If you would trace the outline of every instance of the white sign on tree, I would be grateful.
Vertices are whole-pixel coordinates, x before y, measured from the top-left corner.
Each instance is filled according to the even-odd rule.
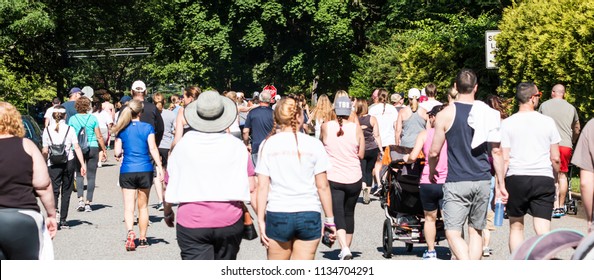
[[[496,35],[502,32],[499,30],[487,30],[485,33],[485,40],[486,62],[486,68],[489,69],[496,69],[498,68],[496,64],[495,63],[495,57],[497,49],[496,39]]]

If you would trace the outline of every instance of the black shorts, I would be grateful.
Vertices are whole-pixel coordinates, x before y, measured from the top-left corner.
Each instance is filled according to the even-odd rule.
[[[420,184],[420,197],[424,211],[428,211],[428,212],[437,210],[442,208],[443,200],[443,184]]]
[[[119,179],[119,183],[121,188],[130,189],[150,189],[152,185],[153,181],[153,172],[134,172],[130,173],[120,173]]]
[[[168,159],[168,157],[170,149],[160,148],[158,148],[161,159],[163,168],[167,167]]]
[[[505,178],[505,182],[506,188],[509,194],[509,198],[506,207],[507,214],[511,217],[522,217],[527,213],[535,217],[551,220],[551,214],[553,210],[553,205],[555,198],[555,183],[553,178],[545,176],[535,176],[513,175]]]

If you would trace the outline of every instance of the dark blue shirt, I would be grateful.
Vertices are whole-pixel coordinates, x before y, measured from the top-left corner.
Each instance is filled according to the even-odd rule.
[[[136,121],[132,121],[127,127],[118,134],[117,138],[121,139],[123,151],[123,161],[120,169],[120,173],[145,172],[153,172],[153,164],[151,163],[150,152],[148,142],[148,138],[150,134],[155,134],[153,127],[148,123]]]
[[[248,128],[250,129],[252,144],[252,153],[257,155],[259,147],[261,143],[269,134],[272,131],[274,123],[273,118],[273,110],[268,106],[260,106],[253,109],[249,112],[245,122],[244,128]]]
[[[474,133],[474,129],[469,126],[467,120],[471,109],[473,105],[455,102],[456,112],[452,126],[446,133],[446,138],[448,145],[447,149],[448,155],[448,172],[446,182],[476,181],[491,180],[491,167],[488,156],[488,147],[486,142],[482,144],[474,149],[471,148],[471,143]]]

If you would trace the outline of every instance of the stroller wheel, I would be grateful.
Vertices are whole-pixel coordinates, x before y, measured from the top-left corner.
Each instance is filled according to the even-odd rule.
[[[412,252],[413,248],[413,243],[406,243],[406,251],[408,252]]]
[[[392,224],[391,219],[387,218],[384,223],[383,228],[383,248],[384,252],[383,257],[386,258],[391,258],[392,256],[393,242],[393,237]]]

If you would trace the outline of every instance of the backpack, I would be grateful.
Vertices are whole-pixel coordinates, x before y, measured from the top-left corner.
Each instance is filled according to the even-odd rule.
[[[91,116],[89,116],[84,124],[79,131],[77,136],[78,142],[84,156],[87,157],[89,153],[90,149],[89,143],[88,142],[88,138],[86,132],[86,124],[87,124],[90,117]],[[77,120],[80,124],[80,120],[78,117]]]
[[[50,144],[48,148],[49,159],[51,164],[62,164],[67,163],[68,159],[68,155],[66,150],[65,141],[69,131],[70,127],[68,127],[67,131],[61,144],[54,144],[50,133],[48,128],[46,128],[50,140]]]

